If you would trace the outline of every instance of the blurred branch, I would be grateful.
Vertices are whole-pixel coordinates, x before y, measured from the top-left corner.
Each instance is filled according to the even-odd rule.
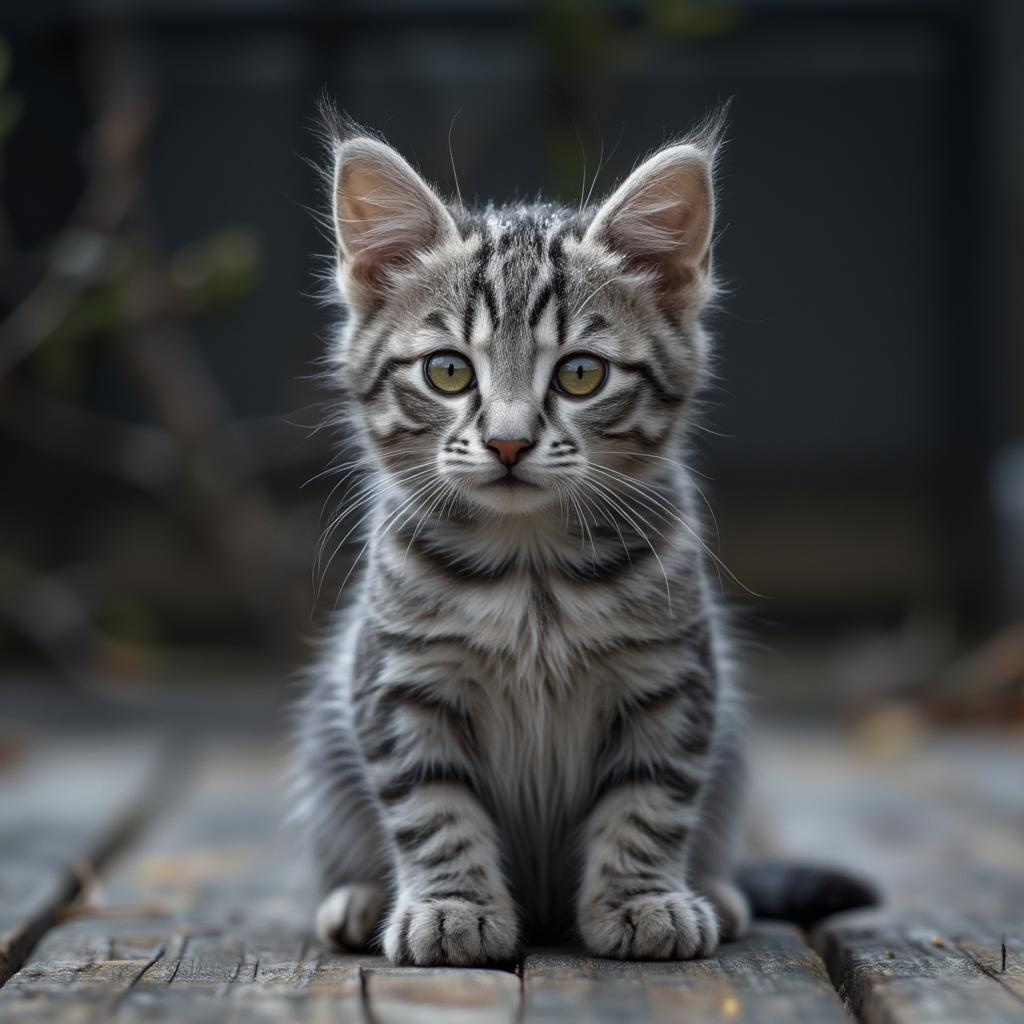
[[[184,326],[186,319],[228,306],[250,291],[259,276],[262,255],[254,233],[242,228],[223,228],[167,256],[159,245],[146,202],[141,166],[155,107],[142,56],[129,35],[104,37],[90,54],[98,113],[90,138],[88,179],[83,195],[47,253],[42,274],[0,325],[0,424],[23,441],[73,459],[138,486],[173,511],[188,533],[203,538],[223,566],[239,605],[259,623],[266,638],[280,640],[294,636],[294,624],[281,609],[288,593],[281,544],[286,533],[282,516],[255,475],[257,465],[244,430],[238,430],[218,382]],[[89,620],[94,612],[57,573],[36,574],[27,568],[2,582],[7,616],[60,664],[78,663],[80,677],[89,676],[101,643]],[[154,422],[139,424],[116,419],[26,385],[18,365],[29,362],[52,387],[83,360],[93,342],[109,348]],[[45,622],[47,603],[52,603],[53,622]]]
[[[43,277],[0,324],[0,378],[43,345],[69,316],[89,288],[101,277],[112,236],[123,224],[136,199],[139,185],[138,157],[152,120],[152,104],[145,92],[118,90],[103,104],[92,137],[93,165],[86,190],[52,249]]]

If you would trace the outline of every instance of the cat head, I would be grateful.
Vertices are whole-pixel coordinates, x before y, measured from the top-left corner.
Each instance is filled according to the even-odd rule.
[[[587,495],[599,506],[622,487],[615,474],[642,474],[656,467],[678,436],[690,401],[706,375],[707,351],[699,315],[714,290],[712,247],[715,213],[713,171],[720,119],[689,140],[663,148],[644,162],[596,209],[572,210],[550,205],[491,207],[474,212],[444,201],[396,151],[377,139],[357,134],[335,138],[332,201],[337,250],[336,283],[350,313],[332,356],[332,372],[352,397],[356,421],[380,467],[413,491],[439,485],[481,512],[524,516],[560,506],[567,495]]]

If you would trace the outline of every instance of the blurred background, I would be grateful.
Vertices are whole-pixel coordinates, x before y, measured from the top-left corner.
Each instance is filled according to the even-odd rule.
[[[242,723],[277,705],[329,612],[359,543],[339,550],[317,598],[312,563],[333,478],[317,476],[333,453],[316,366],[336,314],[314,298],[329,244],[318,229],[316,99],[324,89],[348,115],[381,132],[444,191],[487,198],[600,196],[648,150],[683,132],[719,101],[732,98],[730,141],[723,160],[719,265],[731,292],[715,321],[720,373],[698,443],[702,484],[718,515],[717,552],[753,594],[731,587],[749,652],[748,683],[766,707],[852,716],[887,735],[935,721],[1024,721],[1024,18],[1017,1],[622,0],[618,2],[483,0],[103,0],[4,4],[0,14],[0,694],[0,709],[30,703],[51,718],[74,717],[85,694],[91,706],[198,722],[212,702]]]

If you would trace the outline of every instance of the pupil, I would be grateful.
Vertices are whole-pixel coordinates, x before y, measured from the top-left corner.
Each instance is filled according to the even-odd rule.
[[[455,371],[454,363],[449,363],[447,369],[449,377],[453,376]]]
[[[583,365],[579,363],[577,370],[577,374],[578,380],[582,380],[584,373]]]

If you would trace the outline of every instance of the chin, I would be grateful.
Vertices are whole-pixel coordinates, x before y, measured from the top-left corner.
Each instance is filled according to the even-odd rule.
[[[503,480],[497,483],[474,486],[470,494],[477,505],[493,513],[509,516],[525,516],[542,511],[557,503],[557,496],[545,488],[521,481]]]

